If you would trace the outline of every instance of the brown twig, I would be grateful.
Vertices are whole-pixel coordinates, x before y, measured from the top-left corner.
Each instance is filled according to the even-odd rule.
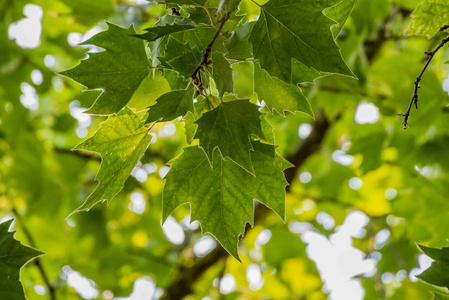
[[[398,114],[399,117],[403,117],[404,119],[403,123],[404,129],[405,130],[408,126],[408,122],[413,104],[414,104],[416,109],[418,109],[418,90],[420,87],[420,82],[422,78],[423,75],[427,69],[433,59],[435,55],[445,44],[449,42],[449,37],[446,38],[442,40],[442,41],[434,51],[430,52],[425,52],[425,53],[428,57],[427,61],[423,69],[419,75],[416,79],[414,83],[414,91],[409,105],[406,113],[404,114]],[[441,27],[440,31],[445,31],[443,30],[449,29],[449,25],[448,25]]]
[[[33,260],[34,263],[38,269],[45,284],[49,292],[50,299],[52,300],[56,300],[56,298],[55,289],[51,283],[43,266],[39,257]],[[18,212],[11,200],[11,209],[15,216],[17,221],[21,227],[23,232],[27,239],[30,246],[37,249],[36,245],[32,236],[21,216]]]
[[[212,40],[206,48],[204,53],[202,62],[201,63],[196,69],[192,75],[191,78],[192,82],[198,87],[201,88],[202,86],[201,77],[200,72],[202,68],[208,64],[210,64],[209,59],[210,54],[212,50],[212,48],[218,37],[226,22],[229,20],[230,16],[230,12],[229,12],[225,15],[224,15],[220,22],[220,25]]]

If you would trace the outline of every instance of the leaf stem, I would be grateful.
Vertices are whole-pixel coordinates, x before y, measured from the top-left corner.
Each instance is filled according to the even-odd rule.
[[[251,0],[253,3],[260,7],[261,7],[263,6],[259,4],[253,0]]]
[[[229,12],[225,15],[224,15],[220,22],[220,25],[212,40],[206,48],[204,53],[202,62],[201,63],[196,69],[192,75],[191,77],[192,81],[197,87],[201,88],[202,84],[200,72],[203,66],[207,65],[208,63],[210,54],[212,50],[212,48],[218,37],[226,22],[229,20],[230,16],[230,12]]]
[[[404,118],[403,125],[404,130],[408,128],[408,122],[413,104],[414,104],[416,109],[418,109],[418,90],[421,86],[419,84],[421,80],[423,75],[427,69],[433,59],[435,55],[443,46],[449,42],[449,37],[446,37],[448,38],[443,39],[441,43],[431,52],[425,52],[425,53],[428,57],[427,61],[423,69],[419,75],[416,79],[414,83],[414,91],[409,105],[406,113],[404,114],[398,114],[399,117],[403,117]],[[448,25],[441,27],[440,31],[445,31],[443,30],[449,29],[449,25]]]

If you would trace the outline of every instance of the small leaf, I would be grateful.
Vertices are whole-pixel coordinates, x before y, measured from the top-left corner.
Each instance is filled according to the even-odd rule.
[[[343,60],[338,47],[335,42],[330,27],[336,23],[323,14],[323,10],[334,5],[339,2],[334,0],[319,1],[311,0],[272,0],[261,7],[261,13],[251,33],[250,40],[253,46],[254,59],[259,60],[262,68],[268,71],[269,75],[278,77],[285,81],[290,82],[291,78],[291,59],[295,58],[309,68],[313,68],[319,71],[354,76]]]
[[[22,285],[20,281],[20,269],[31,260],[44,254],[44,253],[32,248],[23,245],[13,237],[16,232],[8,232],[10,226],[13,220],[9,220],[0,224],[0,283],[0,299],[22,300],[26,299]]]
[[[99,153],[102,158],[100,169],[95,179],[99,182],[98,186],[82,205],[72,213],[83,211],[87,211],[99,202],[109,201],[115,197],[123,187],[125,182],[133,169],[148,147],[152,137],[148,133],[149,129],[145,127],[138,116],[132,112],[129,108],[125,108],[117,114],[109,117],[106,121],[101,124],[99,129],[93,136],[74,148],[74,150],[84,150]]]
[[[149,28],[145,29],[146,33],[137,35],[136,36],[151,42],[155,41],[165,36],[180,32],[191,30],[196,28],[196,24],[192,21],[186,18],[174,18],[172,17],[167,19],[167,20],[163,26],[158,26],[159,24]],[[171,23],[167,23],[167,21],[174,21]]]
[[[223,159],[219,154],[215,153],[213,169],[203,151],[196,146],[186,148],[182,154],[170,162],[171,168],[166,177],[166,184],[163,196],[163,222],[181,204],[189,202],[191,206],[191,220],[198,220],[201,224],[203,234],[211,233],[231,255],[239,260],[237,247],[239,234],[243,234],[246,223],[254,224],[254,206],[253,199],[256,199],[274,210],[281,218],[285,221],[285,188],[287,184],[283,173],[284,169],[291,167],[291,164],[274,152],[274,146],[269,145],[258,142],[252,142],[254,150],[251,154],[256,177],[250,174],[231,161]]]
[[[205,152],[211,164],[214,165],[213,158],[215,149],[218,149],[223,157],[228,157],[249,172],[254,174],[254,170],[251,161],[250,151],[253,150],[250,140],[250,135],[254,135],[263,139],[264,135],[261,126],[261,114],[258,109],[259,107],[253,104],[248,100],[236,100],[238,101],[224,102],[212,111],[206,113],[196,122],[198,129],[195,138],[199,139],[199,145]]]
[[[193,101],[193,96],[195,91],[192,85],[191,87],[185,90],[175,90],[165,94],[158,98],[156,105],[152,106],[149,111],[148,118],[146,123],[156,122],[154,121],[162,122],[171,121],[181,116],[184,116],[188,111],[194,112]]]
[[[135,31],[132,25],[127,29],[124,29],[112,24],[108,23],[108,30],[101,32],[93,37],[89,40],[83,43],[97,46],[105,49],[107,51],[96,53],[89,53],[89,58],[82,61],[79,65],[72,69],[60,74],[71,78],[85,86],[89,89],[103,89],[104,91],[97,99],[93,105],[87,112],[93,114],[105,115],[117,112],[125,106],[130,100],[141,83],[151,70],[145,50],[144,43],[133,37]]]
[[[232,69],[228,60],[224,57],[222,53],[218,52],[212,52],[212,77],[216,85],[220,98],[223,98],[225,92],[233,93],[234,89],[234,84],[232,74]]]
[[[426,36],[430,38],[434,36],[439,32],[440,28],[446,25],[449,25],[449,2],[446,0],[423,0],[416,8],[413,12],[409,26],[405,34],[410,34],[417,35]]]
[[[133,96],[127,106],[136,110],[137,111],[145,110],[150,106],[155,105],[157,99],[164,94],[171,90],[169,83],[162,72],[157,72],[152,76],[147,76],[142,82],[139,87],[135,92]]]
[[[203,55],[197,48],[192,48],[194,49],[189,49],[180,56],[172,59],[166,63],[172,68],[172,69],[179,73],[180,76],[186,78],[190,78],[201,63]]]
[[[254,87],[260,101],[263,100],[271,111],[275,110],[280,114],[285,116],[285,112],[288,111],[294,113],[298,111],[303,112],[313,117],[313,113],[310,104],[299,88],[295,85],[287,83],[275,77],[272,77],[255,62],[254,65]]]
[[[156,22],[153,27],[145,29],[147,33],[135,36],[149,40],[150,55],[153,66],[157,66],[160,62],[159,58],[165,57],[164,62],[180,55],[181,54],[176,55],[177,48],[169,47],[168,44],[170,40],[170,37],[183,44],[182,48],[184,49],[188,43],[189,47],[182,51],[182,53],[186,52],[189,48],[191,52],[195,48],[200,49],[204,51],[213,38],[216,32],[216,28],[209,26],[198,26],[191,20],[170,15],[165,15]],[[217,39],[214,45],[214,50],[224,52],[226,51],[224,45],[225,38],[220,35]],[[170,54],[166,55],[168,51]]]
[[[236,28],[236,29],[231,36],[225,43],[226,49],[227,47],[227,52],[226,57],[231,60],[243,61],[252,57],[252,47],[249,41],[250,34],[256,22],[248,22],[244,24]]]
[[[332,19],[337,23],[331,29],[334,38],[338,38],[337,37],[350,15],[356,5],[358,0],[344,0],[339,3],[333,6],[326,9],[325,11],[325,15]]]
[[[295,59],[292,59],[292,77],[291,82],[294,83],[313,83],[316,79],[330,75],[329,73],[320,72],[312,68],[308,68],[307,66],[300,62]]]

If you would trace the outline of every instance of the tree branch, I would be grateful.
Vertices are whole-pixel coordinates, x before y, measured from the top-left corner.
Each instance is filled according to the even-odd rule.
[[[408,122],[411,111],[411,109],[414,103],[416,109],[418,109],[418,90],[421,86],[419,84],[421,80],[423,75],[427,69],[433,59],[435,55],[445,44],[449,42],[449,37],[446,38],[442,40],[442,41],[434,51],[430,52],[425,52],[425,53],[428,57],[426,64],[414,83],[414,91],[409,105],[406,113],[404,114],[400,114],[397,116],[405,118],[403,122],[404,130],[408,128]],[[443,31],[449,28],[449,24],[440,29],[440,31]]]
[[[201,277],[203,273],[218,262],[225,260],[229,255],[222,246],[218,246],[207,255],[197,260],[191,265],[181,265],[177,271],[174,279],[166,289],[165,294],[159,299],[164,300],[175,300],[180,299],[192,293],[194,283]],[[323,140],[331,125],[329,121],[325,116],[323,111],[319,108],[315,121],[312,126],[312,130],[309,136],[301,142],[291,154],[286,159],[296,166],[285,171],[285,176],[289,185],[293,182],[300,168],[308,158],[319,150]],[[256,205],[255,212],[255,222],[262,220],[270,211],[265,205]],[[252,228],[248,225],[245,231],[246,232]],[[286,191],[290,191],[290,186],[288,186]]]

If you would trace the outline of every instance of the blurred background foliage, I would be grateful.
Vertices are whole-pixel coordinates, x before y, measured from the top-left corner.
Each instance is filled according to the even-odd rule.
[[[404,35],[412,11],[419,0],[360,0],[337,40],[347,62],[359,80],[333,75],[301,86],[316,113],[323,113],[330,122],[329,130],[319,148],[301,167],[287,195],[287,220],[285,224],[272,213],[259,220],[240,243],[241,264],[232,258],[222,259],[213,264],[193,284],[190,299],[326,299],[331,292],[334,299],[380,299],[428,299],[432,288],[413,277],[429,264],[429,259],[420,253],[415,243],[436,247],[447,246],[449,227],[447,191],[449,186],[447,150],[449,146],[448,84],[443,85],[449,70],[445,63],[449,58],[447,51],[440,52],[423,78],[420,93],[420,109],[412,114],[409,130],[404,131],[396,114],[405,112],[413,89],[413,82],[421,70],[425,59],[424,52],[439,44],[441,35],[431,40]],[[186,144],[183,122],[157,124],[152,130],[153,142],[121,192],[109,205],[98,205],[88,213],[80,213],[66,219],[96,187],[94,179],[100,163],[98,156],[73,152],[69,150],[96,131],[104,118],[82,114],[92,104],[99,92],[82,92],[82,86],[55,73],[71,68],[86,56],[87,48],[78,44],[106,27],[105,19],[124,28],[133,23],[138,33],[155,23],[159,17],[170,12],[164,5],[144,1],[98,0],[1,0],[0,9],[0,221],[15,217],[16,238],[29,245],[33,243],[24,234],[24,226],[28,229],[37,248],[47,253],[41,261],[58,299],[117,299],[131,295],[129,299],[148,299],[159,297],[185,267],[193,264],[217,245],[213,239],[201,236],[198,225],[189,223],[189,209],[187,205],[177,210],[165,225],[161,226],[161,195],[167,170],[166,162],[180,154]],[[285,116],[269,115],[268,120],[274,127],[278,152],[287,157],[310,133],[314,120],[305,114],[298,113]],[[29,264],[22,272],[21,277],[28,299],[49,299],[48,287],[34,264]],[[258,99],[253,90],[252,62],[233,64],[236,94],[241,98]],[[130,104],[140,109],[170,89],[167,80],[161,77],[150,93],[144,89],[136,93]],[[242,0],[239,13],[247,13],[242,21],[255,19],[259,11],[249,0]],[[19,33],[23,26],[29,44],[22,41]]]

